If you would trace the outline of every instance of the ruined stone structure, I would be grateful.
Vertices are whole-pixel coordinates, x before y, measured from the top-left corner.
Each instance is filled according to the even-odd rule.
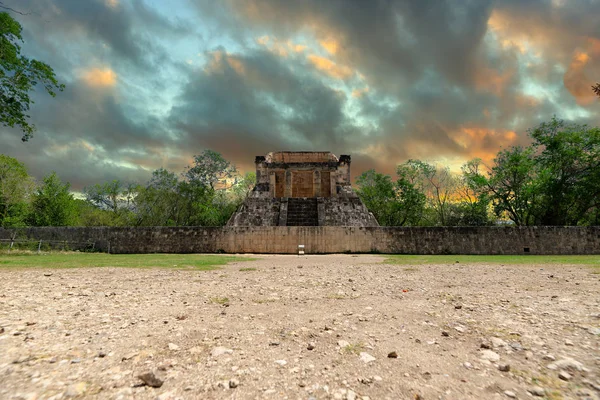
[[[338,158],[330,152],[274,152],[263,156],[257,156],[255,161],[257,184],[242,206],[229,220],[227,226],[360,226],[364,227],[379,226],[375,218],[367,209],[351,187],[350,169],[351,157],[345,154]]]
[[[361,227],[339,226],[265,226],[261,227],[43,227],[0,229],[0,247],[6,250],[11,240],[17,239],[54,244],[63,249],[61,242],[67,243],[72,250],[91,250],[114,253],[243,253],[298,254],[298,245],[302,244],[306,254],[343,253],[422,254],[503,254],[507,255],[548,254],[600,254],[600,226],[590,227],[530,227]]]

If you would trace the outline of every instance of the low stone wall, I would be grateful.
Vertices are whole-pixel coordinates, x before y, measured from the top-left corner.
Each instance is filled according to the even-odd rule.
[[[600,227],[343,227],[333,226],[311,227],[126,227],[122,228],[108,227],[56,227],[0,229],[0,239],[24,239],[48,241],[68,241],[70,249],[89,248],[93,245],[96,250],[117,253],[272,253],[296,254],[299,244],[304,244],[306,254],[333,253],[437,254],[600,254]]]

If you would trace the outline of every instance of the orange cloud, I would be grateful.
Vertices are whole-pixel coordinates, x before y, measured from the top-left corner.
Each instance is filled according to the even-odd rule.
[[[312,54],[307,57],[310,63],[314,66],[319,70],[325,73],[334,78],[341,79],[346,79],[352,76],[354,73],[352,69],[346,66],[336,64],[336,63],[326,58]]]
[[[514,75],[514,71],[512,70],[501,72],[497,70],[489,68],[481,68],[476,71],[475,80],[476,88],[481,91],[487,91],[499,96],[501,96]]]
[[[352,97],[359,98],[361,97],[370,91],[370,89],[368,86],[361,89],[354,89],[352,92]]]
[[[119,5],[119,0],[105,0],[107,6],[114,9]]]
[[[319,43],[329,54],[334,55],[338,52],[339,46],[339,42],[332,38],[328,38],[323,40],[319,41]]]
[[[221,73],[227,67],[231,68],[239,75],[246,75],[246,68],[242,60],[236,57],[231,55],[226,52],[221,50],[218,50],[211,53],[212,58],[207,64],[204,69],[205,72],[209,74],[214,73]]]
[[[564,86],[571,94],[575,99],[578,104],[583,106],[591,104],[596,101],[596,96],[591,89],[591,87],[595,82],[587,77],[584,69],[590,60],[590,57],[588,53],[581,51],[575,51],[573,55],[571,63],[563,78]]]
[[[108,68],[92,68],[87,70],[82,73],[82,77],[86,84],[92,87],[111,87],[115,85],[117,80],[117,75],[112,69]]]
[[[265,35],[256,39],[256,43],[267,48],[269,51],[282,57],[287,57],[291,53],[300,53],[304,51],[308,47],[300,44],[293,43],[290,39],[285,42],[279,41],[276,37],[272,37]]]
[[[591,38],[587,38],[588,45],[591,53],[594,55],[599,55],[600,57],[600,39],[589,37]]]
[[[518,138],[516,132],[508,130],[497,130],[485,128],[469,126],[462,126],[459,130],[452,132],[448,132],[449,137],[456,143],[467,151],[469,159],[480,158],[485,161],[488,162],[494,159],[501,147],[507,147],[515,144]]]

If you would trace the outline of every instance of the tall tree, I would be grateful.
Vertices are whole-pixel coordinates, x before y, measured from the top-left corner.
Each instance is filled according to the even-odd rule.
[[[535,160],[538,172],[537,178],[542,189],[539,223],[543,225],[577,225],[587,219],[586,214],[593,209],[597,209],[600,205],[600,129],[563,121],[553,117],[551,121],[543,123],[528,132],[533,140],[532,147],[536,155]]]
[[[456,176],[452,174],[448,167],[443,167],[418,160],[409,160],[407,164],[417,172],[417,178],[420,186],[425,194],[430,208],[433,212],[435,219],[428,222],[432,225],[448,225],[452,206],[452,197],[456,190],[458,182]]]
[[[236,168],[219,153],[215,151],[207,149],[199,155],[194,156],[194,164],[185,171],[185,176],[190,183],[209,187],[212,189],[227,188],[232,185],[228,180],[232,179],[236,172]]]
[[[99,208],[103,210],[110,211],[112,215],[112,225],[126,225],[130,223],[131,215],[134,209],[134,203],[136,186],[131,184],[127,185],[117,179],[103,184],[97,184],[89,187],[85,187],[83,191],[87,201]]]
[[[365,205],[374,215],[380,225],[389,226],[416,225],[421,219],[425,202],[425,195],[417,189],[414,183],[415,172],[409,164],[398,165],[397,171],[398,179],[394,182],[390,176],[378,173],[374,170],[367,171],[360,175],[356,180],[358,188],[357,193]]]
[[[26,141],[30,139],[35,130],[35,126],[29,123],[28,111],[34,102],[30,97],[30,93],[38,83],[43,86],[46,92],[53,97],[57,96],[55,92],[64,90],[64,85],[59,83],[52,68],[48,64],[34,59],[30,59],[21,54],[21,49],[19,43],[23,41],[22,34],[22,26],[6,12],[0,12],[0,123],[4,126],[12,127],[19,126],[23,133],[22,140]]]
[[[43,183],[36,191],[33,197],[29,220],[30,224],[36,226],[69,226],[74,224],[76,220],[77,205],[73,196],[70,192],[70,184],[62,182],[54,171],[43,179]]]
[[[596,84],[592,86],[592,88],[596,95],[600,97],[600,83],[596,83]]]
[[[5,226],[24,225],[26,216],[26,208],[33,190],[34,182],[32,178],[28,174],[25,165],[14,158],[0,154],[0,226]]]

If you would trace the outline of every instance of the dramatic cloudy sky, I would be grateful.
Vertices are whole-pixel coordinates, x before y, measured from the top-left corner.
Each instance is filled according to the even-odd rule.
[[[600,0],[302,0],[3,0],[3,4],[32,14],[15,17],[24,25],[24,53],[52,64],[66,90],[54,99],[40,93],[30,114],[39,131],[29,143],[21,143],[21,132],[0,127],[0,152],[21,159],[37,178],[54,169],[75,188],[116,178],[126,181],[146,181],[153,169],[164,167],[179,172],[206,147],[220,152],[243,170],[252,170],[254,156],[277,150],[323,150],[352,155],[355,174],[371,167],[392,174],[395,165],[413,157],[456,167],[475,156],[489,161],[500,148],[527,142],[527,129],[554,116],[600,126],[600,103],[589,87],[600,78]]]

